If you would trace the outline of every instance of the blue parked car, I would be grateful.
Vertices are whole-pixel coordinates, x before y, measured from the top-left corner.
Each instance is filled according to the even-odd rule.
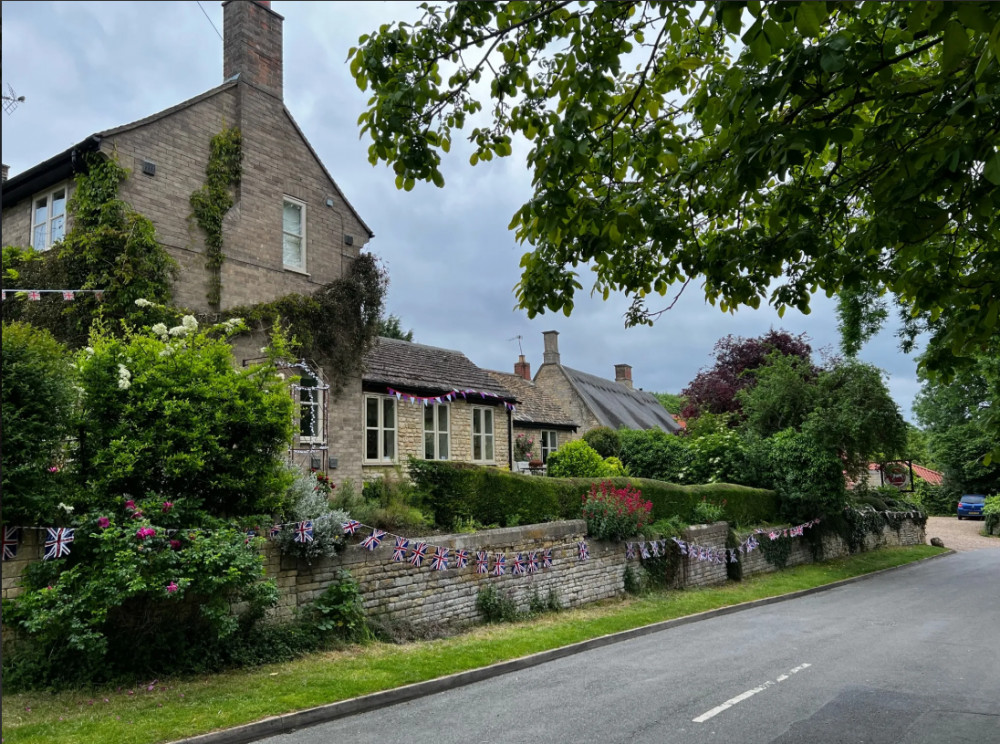
[[[960,499],[957,505],[957,516],[960,521],[964,517],[972,517],[983,518],[983,510],[985,499],[985,495],[975,494],[964,494]]]

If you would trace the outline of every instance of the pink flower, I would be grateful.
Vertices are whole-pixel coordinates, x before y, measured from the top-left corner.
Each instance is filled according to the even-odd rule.
[[[59,472],[60,468],[55,465],[48,468],[48,472],[53,473]]]
[[[173,581],[171,581],[166,588],[167,593],[170,594],[177,592],[179,588],[177,584]],[[152,689],[152,686],[149,687]]]
[[[144,539],[148,537],[154,536],[156,533],[155,529],[149,527],[145,527],[138,530],[136,534],[139,539]]]
[[[162,512],[165,513],[169,512],[173,507],[174,506],[173,502],[168,501],[164,501],[162,509]]]
[[[102,529],[106,529],[110,526],[110,522],[109,518],[105,517],[100,517],[97,522],[98,526]]]
[[[135,510],[135,501],[130,499],[125,502],[125,508],[128,510]]]
[[[142,509],[136,509],[132,515],[133,519],[138,519],[142,518],[143,514],[141,510]]]
[[[181,544],[179,540],[173,539],[169,541],[171,548],[175,550],[179,550],[181,548]]]

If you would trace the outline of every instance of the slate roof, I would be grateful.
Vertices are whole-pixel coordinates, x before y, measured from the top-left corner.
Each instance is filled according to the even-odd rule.
[[[484,370],[475,365],[461,352],[394,339],[380,337],[365,358],[365,371],[362,377],[363,383],[369,386],[380,385],[414,391],[437,393],[446,393],[455,390],[471,390],[493,394],[512,403],[518,399],[495,380]]]
[[[486,372],[501,386],[508,390],[519,401],[514,412],[514,423],[526,426],[548,426],[577,429],[579,425],[567,415],[555,400],[550,397],[532,381],[526,380],[519,375],[491,370]]]
[[[602,425],[612,428],[644,429],[659,428],[668,433],[675,433],[681,428],[670,414],[651,393],[628,388],[620,383],[560,365],[577,392]]]

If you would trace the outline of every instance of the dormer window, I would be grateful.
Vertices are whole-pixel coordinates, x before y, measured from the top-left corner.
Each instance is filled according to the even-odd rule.
[[[305,228],[306,204],[285,196],[283,203],[283,268],[295,271],[306,272],[306,233]]]
[[[63,239],[65,231],[67,187],[64,185],[46,194],[36,196],[33,202],[32,219],[32,247],[38,251],[44,251],[49,249],[56,243]]]

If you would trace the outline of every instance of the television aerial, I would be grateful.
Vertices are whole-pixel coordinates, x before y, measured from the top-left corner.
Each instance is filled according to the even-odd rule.
[[[4,112],[9,115],[12,114],[19,104],[25,101],[25,96],[18,96],[10,84],[8,82],[7,87],[7,92],[2,95]]]

